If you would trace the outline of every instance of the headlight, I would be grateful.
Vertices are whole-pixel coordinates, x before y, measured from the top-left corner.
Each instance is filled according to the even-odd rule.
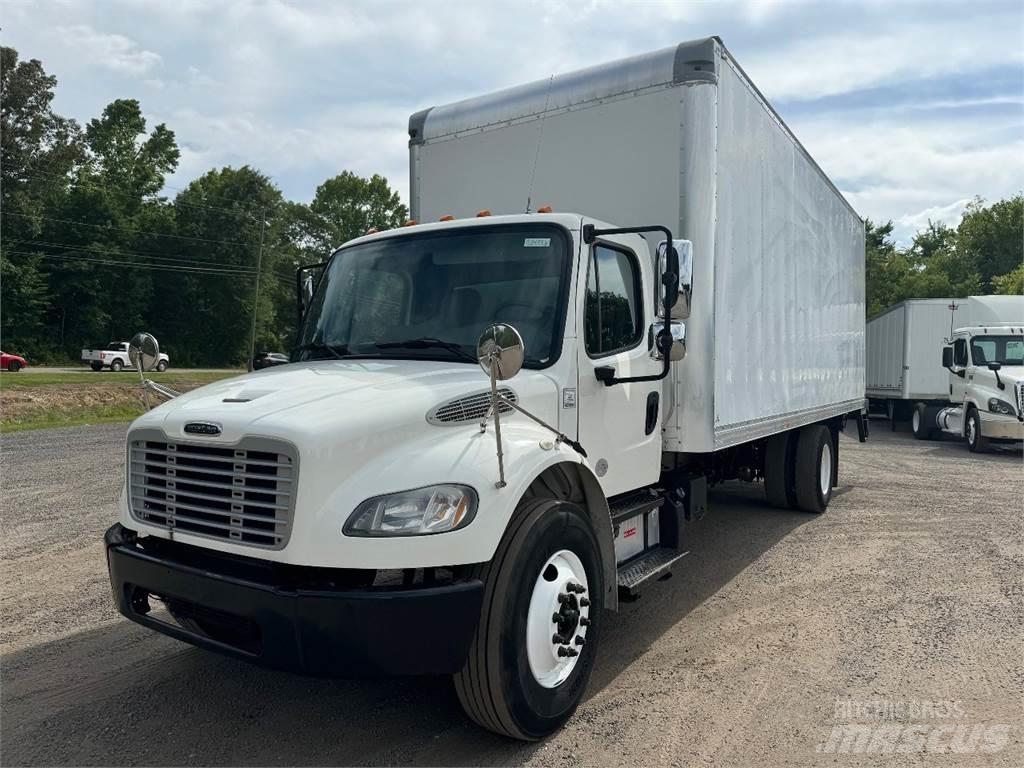
[[[469,524],[475,515],[477,504],[477,495],[473,489],[463,485],[448,484],[433,486],[374,497],[361,503],[349,517],[343,528],[344,535],[374,537],[385,536],[411,536],[441,533],[455,530]]]
[[[1013,405],[1007,402],[997,398],[990,398],[988,402],[988,409],[990,412],[1003,414],[1012,416],[1016,416],[1016,411]]]

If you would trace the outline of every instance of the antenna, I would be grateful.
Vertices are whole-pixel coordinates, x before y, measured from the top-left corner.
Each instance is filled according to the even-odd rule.
[[[546,91],[544,107],[541,116],[537,144],[530,179],[525,213],[529,214],[531,210],[532,193],[535,179],[535,175],[543,138],[543,133],[554,75],[553,73],[549,78],[548,86]]]
[[[955,300],[951,300],[951,302],[948,306],[948,308],[951,312],[950,327],[950,340],[953,336],[954,326],[955,311],[961,306],[956,304]]]

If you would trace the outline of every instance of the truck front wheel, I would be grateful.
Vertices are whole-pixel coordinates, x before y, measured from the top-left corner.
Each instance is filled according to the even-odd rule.
[[[965,435],[969,450],[976,453],[983,452],[987,449],[988,442],[982,433],[980,416],[975,408],[971,408],[968,413],[965,428]]]
[[[110,367],[113,372],[119,372],[123,369],[124,365],[120,358],[116,358],[111,362]]]
[[[554,732],[570,718],[584,695],[591,674],[598,643],[604,587],[598,542],[584,510],[572,503],[550,499],[531,499],[518,509],[491,561],[477,568],[485,586],[481,615],[465,666],[454,678],[457,695],[467,714],[483,728],[518,739],[538,740]]]

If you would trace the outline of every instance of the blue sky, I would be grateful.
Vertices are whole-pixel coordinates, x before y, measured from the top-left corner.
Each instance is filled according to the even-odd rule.
[[[176,133],[183,160],[170,184],[178,188],[212,166],[249,164],[266,172],[292,199],[309,200],[320,181],[345,169],[362,174],[381,173],[406,197],[406,119],[412,111],[685,40],[717,34],[860,213],[876,220],[893,219],[901,242],[932,218],[955,224],[966,202],[978,194],[992,201],[1024,189],[1024,4],[1005,2],[672,2],[527,2],[247,0],[4,0],[0,37],[24,56],[39,58],[59,80],[55,109],[85,122],[116,97],[138,98],[152,123],[165,122]]]

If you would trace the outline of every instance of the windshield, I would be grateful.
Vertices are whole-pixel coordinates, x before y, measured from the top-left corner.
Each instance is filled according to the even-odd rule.
[[[1001,335],[972,336],[971,343],[972,358],[974,365],[985,365],[992,362],[998,362],[1004,365],[1024,365],[1024,336]]]
[[[541,368],[554,363],[560,353],[569,263],[566,232],[557,226],[533,223],[524,225],[492,226],[387,238],[338,251],[324,273],[303,324],[293,360],[333,357],[398,357],[463,361],[475,364],[476,343],[482,331],[491,323],[502,322],[515,326],[525,338],[526,367]]]

